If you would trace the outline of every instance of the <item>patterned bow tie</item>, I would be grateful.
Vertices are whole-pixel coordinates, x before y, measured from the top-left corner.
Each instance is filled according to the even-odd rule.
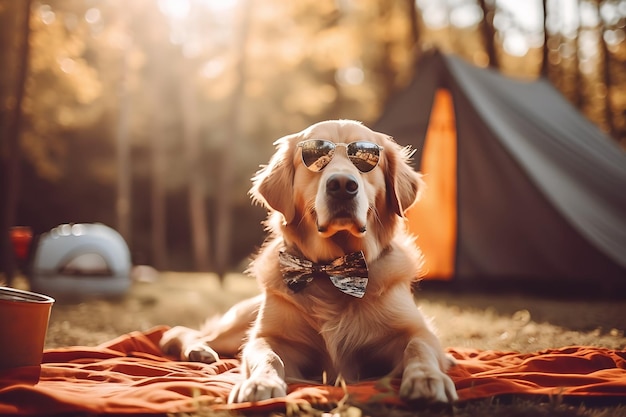
[[[336,259],[328,264],[320,264],[314,263],[309,260],[292,255],[284,251],[279,251],[280,268],[283,275],[283,280],[288,287],[294,292],[298,292],[308,285],[316,276],[327,276],[338,289],[346,294],[359,298],[364,296],[368,280],[368,271],[366,262],[362,252],[355,252]]]

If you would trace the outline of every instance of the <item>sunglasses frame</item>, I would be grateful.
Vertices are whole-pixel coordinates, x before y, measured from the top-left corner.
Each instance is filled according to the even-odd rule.
[[[365,171],[361,170],[357,164],[355,164],[348,154],[348,158],[350,161],[360,172],[365,173],[370,172],[378,166],[380,159],[380,155],[384,149],[383,146],[377,144],[373,142],[363,141],[354,141],[347,143],[333,142],[329,140],[323,139],[307,139],[296,144],[297,148],[301,148],[301,159],[304,166],[308,169],[313,172],[319,172],[323,170],[333,158],[335,149],[338,147],[345,147],[347,152],[348,147],[353,144],[362,143],[370,145],[378,151],[378,159],[375,165],[372,166],[371,169]],[[305,143],[315,141],[324,142],[333,146],[326,156],[329,155],[329,161],[325,164],[320,169],[316,170],[311,168],[316,164],[312,163],[307,165],[303,154]]]

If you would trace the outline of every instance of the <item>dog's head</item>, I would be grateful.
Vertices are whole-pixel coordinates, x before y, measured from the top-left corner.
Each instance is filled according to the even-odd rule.
[[[422,185],[420,176],[407,164],[412,153],[409,147],[402,148],[388,136],[374,131],[355,121],[341,120],[320,122],[298,133],[286,136],[276,141],[277,150],[267,166],[263,167],[253,179],[253,186],[250,192],[252,198],[270,210],[281,215],[283,234],[300,242],[294,242],[305,256],[309,247],[328,248],[332,245],[322,244],[320,240],[330,240],[337,246],[351,246],[338,249],[346,250],[362,250],[368,246],[364,241],[371,237],[379,251],[385,247],[395,230],[398,221],[416,200]],[[314,260],[328,256],[340,256],[317,250],[307,255]]]

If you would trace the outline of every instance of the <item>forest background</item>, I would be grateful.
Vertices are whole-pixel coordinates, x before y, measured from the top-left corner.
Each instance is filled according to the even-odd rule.
[[[281,0],[0,0],[0,245],[3,270],[11,271],[16,262],[10,250],[9,227],[25,224],[39,235],[62,223],[101,222],[119,230],[130,246],[134,264],[150,264],[160,270],[214,271],[220,274],[238,269],[262,241],[264,209],[252,206],[247,195],[252,174],[272,156],[274,140],[323,119],[348,118],[374,123],[388,99],[412,79],[415,59],[432,47],[459,55],[475,65],[492,67],[510,76],[532,79],[544,75],[587,117],[622,146],[626,148],[626,0],[303,0],[286,2]]]

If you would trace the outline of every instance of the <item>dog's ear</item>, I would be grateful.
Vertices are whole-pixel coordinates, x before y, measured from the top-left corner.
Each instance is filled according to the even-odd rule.
[[[405,212],[417,201],[425,185],[420,174],[413,169],[409,163],[410,159],[414,152],[410,146],[400,147],[393,139],[389,137],[383,151],[386,161],[385,180],[387,191],[387,201],[390,208],[399,216],[404,217]]]
[[[293,197],[293,187],[294,169],[291,156],[292,158],[293,151],[290,146],[292,134],[277,140],[274,144],[276,145],[276,151],[270,160],[269,164],[261,168],[252,179],[253,185],[249,192],[254,202],[261,204],[267,208],[280,212],[283,216],[286,223],[290,223],[293,219],[295,212]]]

